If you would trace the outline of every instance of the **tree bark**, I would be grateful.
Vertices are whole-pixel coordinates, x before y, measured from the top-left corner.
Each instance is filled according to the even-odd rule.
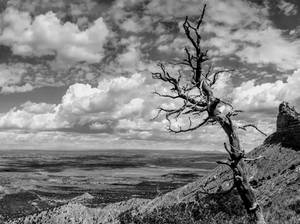
[[[266,224],[262,210],[259,204],[256,199],[253,189],[249,183],[246,171],[245,163],[243,159],[244,155],[244,151],[241,149],[239,139],[235,128],[230,118],[221,114],[217,116],[217,120],[225,132],[228,137],[230,145],[230,149],[231,151],[230,156],[232,161],[231,168],[234,174],[234,184],[243,202],[247,212],[252,222],[259,224]]]
[[[206,93],[208,102],[209,102],[208,108],[208,112],[209,116],[219,123],[222,128],[226,134],[228,138],[230,146],[230,151],[228,152],[230,157],[230,167],[233,173],[234,179],[234,184],[242,200],[246,210],[252,222],[259,224],[266,224],[261,207],[257,201],[253,190],[248,180],[244,159],[245,153],[241,148],[239,138],[236,129],[231,120],[230,116],[220,113],[217,108],[219,103],[221,102],[220,99],[214,97],[212,91],[210,87],[204,84],[204,90]]]

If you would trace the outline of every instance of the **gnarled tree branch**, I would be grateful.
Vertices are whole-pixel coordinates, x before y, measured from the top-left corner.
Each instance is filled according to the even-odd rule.
[[[153,78],[161,81],[165,84],[169,86],[170,93],[160,93],[155,90],[155,94],[161,97],[183,102],[183,105],[170,109],[160,107],[158,113],[164,113],[166,119],[169,123],[168,130],[174,133],[181,133],[193,131],[207,124],[219,124],[228,137],[229,145],[224,144],[225,149],[229,156],[228,161],[217,161],[218,164],[222,164],[228,166],[232,172],[233,178],[232,177],[233,185],[229,190],[236,188],[243,202],[248,213],[256,219],[257,223],[265,223],[263,218],[261,209],[256,200],[255,194],[249,183],[245,166],[245,153],[240,144],[237,131],[235,126],[231,117],[237,115],[242,111],[233,109],[235,108],[230,103],[216,97],[215,98],[213,86],[217,83],[220,73],[229,72],[233,70],[221,70],[213,72],[211,64],[207,65],[208,57],[208,51],[202,48],[201,44],[202,38],[200,31],[200,27],[203,22],[204,15],[206,10],[205,4],[199,19],[194,24],[187,16],[183,24],[183,28],[186,36],[192,48],[185,47],[185,56],[179,64],[183,66],[187,66],[191,72],[190,76],[183,80],[180,72],[174,75],[169,73],[163,64],[159,64],[161,72],[152,73]],[[185,128],[181,127],[174,129],[171,122],[179,118],[181,118],[186,121]],[[254,125],[249,125],[238,127],[244,130],[248,127],[253,127],[261,133],[265,135],[265,133],[261,131]],[[225,105],[229,107],[229,111],[219,109]],[[209,192],[210,189],[206,189],[204,185],[202,193]]]
[[[248,125],[240,126],[238,128],[246,131],[247,127],[251,127],[255,129],[259,132],[265,136],[267,136],[267,134],[260,130],[256,125],[252,124],[246,124]]]

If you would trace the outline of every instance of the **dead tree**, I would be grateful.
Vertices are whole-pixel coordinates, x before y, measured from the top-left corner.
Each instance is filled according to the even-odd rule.
[[[223,70],[215,71],[209,62],[208,51],[203,49],[201,45],[202,38],[200,31],[205,12],[205,5],[199,19],[191,21],[187,16],[183,24],[183,28],[187,39],[190,43],[192,47],[185,47],[185,57],[177,63],[186,68],[185,72],[179,72],[175,74],[170,74],[164,64],[159,64],[160,68],[160,72],[152,73],[153,78],[161,81],[168,86],[170,91],[166,94],[155,91],[158,96],[173,100],[179,100],[182,104],[176,108],[159,107],[158,116],[162,113],[164,114],[169,123],[168,128],[170,132],[177,133],[187,132],[195,130],[207,124],[219,124],[227,135],[229,144],[224,143],[224,147],[230,157],[227,161],[218,161],[217,163],[228,166],[232,170],[233,176],[233,186],[237,191],[251,219],[260,224],[265,223],[262,209],[257,201],[253,190],[250,185],[246,174],[245,165],[245,160],[246,156],[244,151],[241,147],[237,131],[237,128],[242,128],[253,127],[257,129],[255,125],[246,125],[242,127],[236,127],[233,122],[232,117],[238,115],[241,111],[235,110],[231,104],[215,96],[213,87],[216,83],[220,74],[229,71]],[[174,127],[174,123],[172,123],[179,118],[186,120],[186,125]],[[224,106],[231,110],[223,110]]]

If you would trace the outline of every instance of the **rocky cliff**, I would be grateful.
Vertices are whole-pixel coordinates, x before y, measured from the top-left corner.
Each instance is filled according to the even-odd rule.
[[[290,107],[288,103],[284,102],[280,104],[277,119],[277,131],[266,139],[265,143],[268,144],[280,143],[283,146],[292,148],[298,151],[300,148],[300,114],[296,111],[294,107]]]
[[[223,194],[221,192],[231,187],[232,181],[232,176],[231,171],[226,167],[221,165],[212,171],[209,175],[176,190],[151,200],[141,199],[134,199],[109,205],[103,208],[89,208],[77,202],[70,202],[69,204],[47,211],[14,220],[7,221],[6,223],[14,224],[18,223],[31,224],[64,224],[68,223],[79,224],[107,224],[111,223],[120,224],[158,224],[162,223],[166,224],[170,223],[175,224],[205,224],[209,223],[213,224],[240,223],[247,223],[247,216],[244,211],[242,203],[237,194],[234,190],[229,193]],[[277,124],[277,132],[268,137],[263,145],[256,148],[247,155],[251,158],[261,157],[259,160],[249,160],[246,165],[247,172],[259,202],[263,207],[265,217],[268,223],[277,224],[293,224],[300,223],[300,155],[298,150],[300,146],[298,139],[299,118],[299,114],[286,103],[280,105]]]

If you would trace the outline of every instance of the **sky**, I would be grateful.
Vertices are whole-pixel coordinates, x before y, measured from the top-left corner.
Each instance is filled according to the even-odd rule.
[[[296,0],[169,0],[0,0],[0,149],[63,149],[188,149],[204,151],[222,150],[225,134],[218,126],[207,125],[196,131],[182,134],[171,134],[166,129],[167,123],[163,116],[153,120],[159,105],[174,106],[174,102],[164,100],[152,94],[156,90],[165,90],[166,86],[151,78],[151,72],[158,71],[158,62],[168,63],[184,56],[184,47],[188,45],[182,27],[185,16],[195,19],[199,17],[204,3],[208,4],[201,31],[203,35],[203,48],[207,49],[213,66],[217,69],[233,69],[232,73],[222,73],[215,89],[216,94],[224,97],[237,108],[244,111],[235,121],[237,125],[252,123],[268,134],[275,132],[277,108],[281,101],[287,101],[300,111],[300,2]],[[251,129],[247,131],[239,130],[242,146],[246,151],[258,146],[265,137]],[[168,69],[175,74],[181,67],[169,65]]]

